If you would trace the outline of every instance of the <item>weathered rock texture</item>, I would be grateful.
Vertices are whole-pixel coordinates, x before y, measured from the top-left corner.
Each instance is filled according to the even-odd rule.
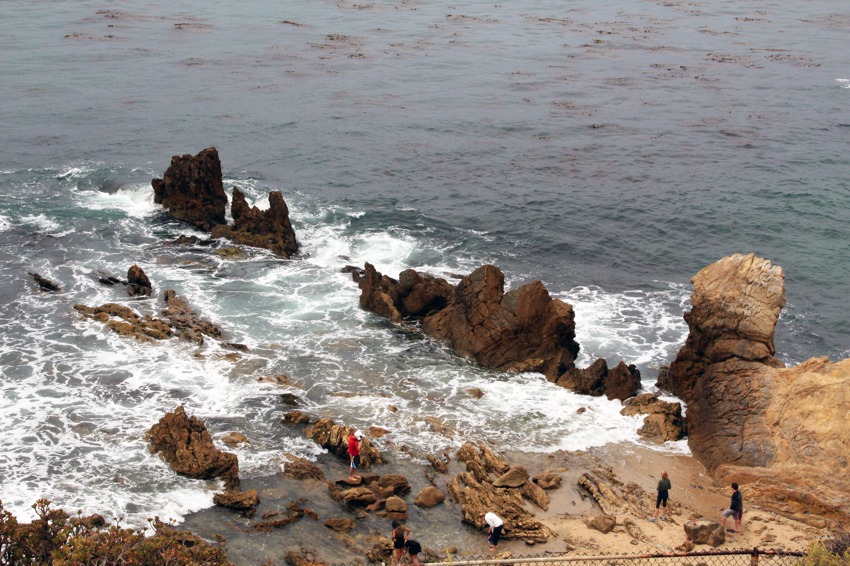
[[[136,296],[140,295],[147,296],[152,296],[153,292],[152,285],[150,280],[142,269],[142,268],[134,264],[128,269],[127,282],[127,289],[130,296]]]
[[[499,269],[491,265],[482,266],[467,276],[455,287],[443,280],[408,270],[401,274],[398,281],[378,273],[372,265],[367,263],[364,275],[360,278],[361,306],[396,322],[411,316],[420,319],[425,332],[446,342],[459,354],[473,359],[484,367],[507,371],[540,371],[554,382],[562,372],[573,367],[579,347],[575,340],[574,314],[571,306],[557,299],[552,299],[541,282],[535,281],[508,293],[504,293],[504,276]]]
[[[521,486],[509,488],[498,488],[493,483],[497,476],[501,476],[511,469],[507,461],[496,455],[484,445],[477,446],[466,444],[457,452],[457,459],[466,463],[467,471],[455,476],[448,485],[448,496],[462,507],[463,521],[482,529],[486,526],[483,517],[484,512],[493,511],[505,520],[504,537],[508,539],[520,539],[532,544],[545,542],[555,534],[531,514],[526,508],[526,499],[542,509],[546,509],[549,503],[549,498],[542,489],[527,478]]]
[[[268,249],[278,255],[288,258],[297,253],[296,237],[290,221],[288,208],[280,192],[274,191],[269,194],[270,209],[264,211],[248,205],[244,195],[238,188],[234,186],[231,210],[234,226],[227,225],[225,215],[228,198],[224,191],[220,160],[216,148],[210,147],[195,155],[174,156],[163,178],[152,180],[156,203],[162,204],[177,219],[187,222],[217,238],[227,238],[244,245]],[[236,250],[220,253],[225,255],[238,254]],[[182,240],[178,243],[191,242],[193,240]]]
[[[825,359],[813,359],[787,370],[774,357],[774,328],[785,300],[783,270],[751,254],[730,256],[702,270],[693,279],[692,311],[685,315],[691,334],[659,386],[672,391],[687,403],[689,447],[720,483],[739,482],[746,499],[805,522],[846,521],[850,518],[850,423],[847,419],[847,409],[850,404],[850,359],[834,364]]]
[[[227,198],[223,188],[221,165],[216,147],[210,147],[193,156],[189,155],[173,156],[171,162],[162,179],[152,179],[155,203],[161,204],[177,219],[187,222],[204,231],[209,232],[216,226],[225,223],[225,214]]]
[[[147,315],[143,317],[133,310],[126,306],[110,303],[95,307],[78,304],[73,307],[85,317],[104,323],[112,330],[121,335],[133,337],[141,341],[163,340],[176,336],[193,342],[198,345],[203,344],[205,335],[217,339],[222,337],[222,330],[215,324],[199,317],[188,305],[187,301],[171,290],[165,290],[164,295],[166,306],[161,312],[163,318],[159,319]]]
[[[330,452],[348,461],[348,437],[357,429],[341,425],[336,425],[332,419],[321,419],[305,429],[305,435]],[[368,468],[373,464],[378,464],[383,462],[380,451],[372,445],[368,438],[364,436],[360,444],[361,468]]]
[[[181,405],[172,412],[167,413],[147,432],[150,452],[161,456],[178,474],[195,479],[210,479],[221,478],[229,489],[238,487],[238,460],[235,454],[222,451],[215,447],[212,439],[203,422],[195,417],[189,417]]]
[[[269,201],[270,207],[264,211],[255,206],[249,207],[243,193],[238,188],[234,186],[231,212],[234,222],[234,226],[220,225],[212,230],[212,237],[225,237],[240,244],[267,249],[280,256],[288,258],[296,254],[298,249],[295,233],[290,221],[288,208],[280,192],[275,190],[269,194]]]
[[[606,395],[608,399],[617,399],[623,401],[635,395],[641,386],[639,370],[633,364],[628,366],[622,361],[614,368],[609,370],[606,360],[600,358],[586,368],[570,368],[557,378],[555,383],[577,393],[595,396]]]
[[[638,430],[638,434],[645,439],[660,443],[679,440],[685,436],[686,430],[685,420],[682,416],[682,411],[681,403],[668,402],[660,400],[656,394],[645,393],[626,400],[620,414],[628,416],[643,414],[647,415],[644,419],[644,425]]]

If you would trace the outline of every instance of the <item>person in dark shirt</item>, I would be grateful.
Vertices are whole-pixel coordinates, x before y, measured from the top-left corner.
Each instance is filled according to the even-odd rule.
[[[661,478],[658,483],[657,490],[656,508],[653,516],[649,521],[654,522],[661,512],[661,521],[666,521],[667,509],[667,504],[669,495],[669,491],[672,487],[666,471],[662,471]]]
[[[741,526],[743,509],[742,499],[742,495],[738,488],[739,488],[738,484],[733,482],[731,485],[733,492],[731,496],[730,506],[722,514],[721,528],[725,528],[726,521],[730,517],[734,517],[735,525],[734,531],[738,532]]]
[[[416,565],[420,564],[418,556],[422,549],[420,544],[416,541],[412,539],[407,539],[404,544],[408,554],[410,558],[410,563]]]

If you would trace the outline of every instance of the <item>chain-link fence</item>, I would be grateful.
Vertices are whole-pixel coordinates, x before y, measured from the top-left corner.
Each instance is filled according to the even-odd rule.
[[[803,562],[807,553],[798,551],[766,550],[756,549],[749,550],[732,550],[683,553],[667,553],[628,555],[606,555],[586,556],[576,555],[554,556],[523,556],[506,559],[495,559],[491,557],[478,557],[459,559],[448,559],[444,561],[422,562],[420,566],[591,566],[793,566]],[[381,566],[394,566],[388,563]]]

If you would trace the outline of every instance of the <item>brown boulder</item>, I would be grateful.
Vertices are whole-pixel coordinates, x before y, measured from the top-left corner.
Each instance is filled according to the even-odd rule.
[[[707,544],[713,547],[718,547],[726,541],[724,529],[717,523],[712,521],[701,520],[703,521],[685,523],[683,527],[687,538],[695,544]]]
[[[215,504],[219,506],[233,509],[238,511],[247,517],[253,516],[260,502],[259,497],[255,489],[244,491],[237,489],[228,489],[223,492],[215,494],[213,500]]]
[[[163,296],[167,307],[160,312],[164,319],[174,331],[178,337],[189,340],[199,345],[203,344],[205,335],[217,339],[223,335],[221,328],[215,324],[199,317],[184,298],[179,296],[172,290],[164,290]]]
[[[357,523],[352,519],[346,518],[332,518],[324,521],[323,525],[333,530],[341,533],[345,533],[355,528]]]
[[[31,272],[27,272],[39,286],[40,289],[44,291],[56,292],[61,291],[61,287],[57,284],[51,280],[44,277],[37,273]]]
[[[535,281],[508,293],[504,292],[504,276],[499,269],[491,265],[482,266],[467,276],[455,287],[444,280],[410,270],[401,273],[398,280],[382,275],[368,262],[359,281],[361,292],[360,303],[363,308],[397,322],[409,317],[420,319],[425,333],[445,341],[460,355],[471,358],[484,367],[506,371],[540,371],[552,381],[562,372],[572,367],[579,348],[575,340],[573,311],[571,306],[557,299],[552,299],[541,282]]]
[[[217,238],[224,237],[240,244],[267,249],[282,257],[289,258],[298,253],[298,247],[295,234],[290,221],[288,207],[279,191],[272,191],[269,195],[269,208],[264,211],[255,206],[249,207],[243,193],[238,188],[234,186],[231,212],[234,222],[233,226],[227,226],[222,222],[212,230],[212,236]]]
[[[340,494],[341,499],[349,506],[366,506],[376,502],[379,498],[372,490],[365,487],[356,487],[342,491]]]
[[[658,398],[657,394],[645,393],[634,397],[625,401],[621,414],[629,416],[639,414],[646,414],[643,426],[638,430],[638,434],[648,440],[660,443],[679,440],[685,436],[685,421],[681,414],[681,403],[675,403],[663,401]]]
[[[433,507],[443,502],[445,498],[445,493],[433,486],[428,486],[421,491],[414,499],[414,504],[420,507],[428,508]]]
[[[171,327],[165,322],[159,319],[155,319],[149,316],[142,317],[130,308],[113,303],[108,303],[94,308],[78,304],[72,307],[81,313],[85,318],[89,318],[105,324],[113,331],[121,335],[133,337],[140,341],[146,342],[170,338],[173,334]]]
[[[341,458],[348,460],[348,441],[350,434],[354,432],[355,428],[335,424],[333,420],[324,418],[305,429],[305,435],[324,448]],[[380,451],[372,445],[368,438],[364,436],[361,441],[360,448],[361,464],[362,468],[368,468],[373,464],[383,463]]]
[[[209,232],[217,225],[225,223],[225,213],[227,198],[223,188],[221,165],[216,148],[210,147],[195,155],[173,156],[171,162],[162,179],[152,179],[155,203],[163,205],[176,219],[187,222],[204,231]]]
[[[161,456],[177,474],[196,479],[208,479],[221,478],[228,489],[234,489],[239,485],[238,472],[238,460],[235,454],[221,451],[214,446],[212,439],[203,422],[195,417],[188,417],[183,407],[179,406],[174,412],[167,413],[147,432],[150,452]]]
[[[545,472],[532,478],[532,481],[545,490],[555,489],[560,487],[562,482],[562,476],[556,472]]]
[[[618,365],[609,371],[605,383],[605,394],[609,400],[617,399],[623,401],[635,395],[640,390],[641,386],[640,372],[635,365],[631,364],[627,366],[622,360]]]
[[[507,472],[499,477],[493,484],[496,487],[511,487],[515,488],[523,486],[530,477],[528,471],[522,466],[514,466]]]
[[[140,295],[145,296],[152,296],[153,292],[152,285],[149,279],[142,269],[142,268],[134,264],[129,268],[127,278],[127,290],[130,296],[136,296]]]
[[[599,358],[592,364],[586,368],[570,368],[558,377],[555,382],[559,386],[566,388],[576,393],[597,396],[601,396],[605,390],[605,379],[608,374],[607,362],[603,359]]]
[[[324,481],[324,472],[315,464],[305,459],[296,457],[288,454],[290,461],[285,462],[283,473],[284,477],[300,480],[314,479]]]
[[[616,525],[616,517],[608,515],[597,515],[585,523],[590,528],[594,529],[604,534],[607,534],[613,531]]]
[[[395,496],[391,496],[386,499],[385,506],[386,512],[397,513],[407,513],[407,504],[404,500],[399,497]]]

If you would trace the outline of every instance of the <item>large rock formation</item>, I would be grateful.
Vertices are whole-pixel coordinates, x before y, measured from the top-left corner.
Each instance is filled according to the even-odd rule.
[[[496,455],[483,445],[464,444],[457,453],[457,459],[466,463],[467,471],[455,476],[448,485],[448,496],[462,507],[463,521],[482,529],[486,526],[483,517],[484,513],[493,511],[505,520],[504,537],[508,539],[519,539],[531,544],[545,542],[555,534],[543,524],[527,509],[526,499],[542,509],[547,509],[550,500],[542,489],[527,478],[521,484],[514,487],[495,487],[495,475],[502,476],[508,472],[511,468],[507,461]]]
[[[225,214],[227,198],[223,188],[221,165],[216,147],[210,147],[193,156],[189,155],[173,156],[170,165],[162,179],[152,179],[155,203],[161,204],[177,219],[187,222],[204,231],[209,232],[216,226],[225,223]]]
[[[687,403],[689,445],[695,456],[723,483],[735,481],[742,485],[745,497],[792,517],[811,522],[850,519],[850,423],[847,419],[847,409],[850,404],[850,359],[834,364],[825,359],[814,359],[786,370],[774,356],[774,328],[785,301],[782,269],[750,254],[730,256],[702,270],[693,279],[692,310],[685,315],[691,333],[668,373],[657,384],[679,396]]]
[[[496,266],[486,265],[475,270],[454,287],[443,280],[409,270],[402,273],[398,281],[382,275],[367,262],[365,272],[359,279],[361,306],[397,322],[408,317],[420,318],[424,332],[447,342],[459,354],[473,359],[484,367],[507,371],[535,371],[543,373],[553,382],[565,371],[573,367],[580,346],[575,342],[574,313],[570,305],[551,297],[541,282],[535,281],[508,293],[504,293],[504,275]]]
[[[174,156],[163,178],[152,180],[156,203],[162,204],[176,219],[185,221],[217,238],[227,238],[241,244],[268,249],[278,255],[288,258],[297,253],[296,237],[290,221],[288,208],[280,192],[274,191],[269,194],[270,209],[263,211],[255,207],[249,207],[243,193],[234,186],[231,210],[234,226],[227,226],[225,216],[228,197],[224,191],[220,160],[216,148],[210,147],[195,155]]]
[[[336,425],[333,420],[325,418],[320,420],[305,429],[305,435],[324,448],[341,458],[348,460],[348,441],[350,434],[354,432],[355,428],[342,425]],[[380,452],[365,435],[361,440],[360,446],[361,468],[368,468],[373,464],[384,463]]]
[[[195,479],[210,479],[221,478],[229,489],[238,486],[238,460],[235,454],[222,451],[215,447],[212,439],[203,422],[196,417],[189,417],[181,405],[172,412],[167,413],[148,431],[147,436],[151,453],[160,455],[178,474]]]
[[[264,211],[255,206],[249,207],[243,193],[238,188],[234,186],[231,212],[234,222],[234,226],[219,225],[212,230],[212,237],[225,237],[240,244],[267,249],[280,256],[288,258],[296,254],[298,249],[295,233],[290,222],[288,208],[280,192],[275,190],[269,194],[270,208]]]

